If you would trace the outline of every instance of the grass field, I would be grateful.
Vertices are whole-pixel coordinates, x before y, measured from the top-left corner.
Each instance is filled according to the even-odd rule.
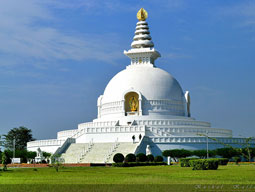
[[[0,191],[12,190],[19,191],[29,186],[29,191],[50,191],[49,186],[56,188],[51,191],[58,191],[57,188],[61,191],[77,191],[84,186],[90,191],[114,191],[111,187],[120,186],[115,191],[137,191],[133,190],[127,188],[133,187],[137,188],[137,186],[142,187],[139,191],[148,191],[147,187],[151,187],[149,189],[156,188],[152,191],[164,191],[164,188],[169,189],[169,186],[180,187],[180,184],[188,189],[195,184],[202,184],[208,186],[219,185],[223,184],[227,186],[232,186],[237,184],[254,187],[255,192],[255,165],[244,165],[238,166],[236,165],[220,166],[218,170],[208,170],[194,171],[190,168],[182,168],[176,165],[174,166],[159,166],[137,167],[124,168],[112,167],[73,167],[63,168],[57,173],[54,168],[37,168],[37,172],[32,168],[18,168],[10,169],[6,172],[0,172]],[[49,187],[46,190],[45,187]]]

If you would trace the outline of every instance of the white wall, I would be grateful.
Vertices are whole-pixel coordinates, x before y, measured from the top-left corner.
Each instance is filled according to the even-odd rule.
[[[89,143],[92,139],[94,143],[111,143],[116,141],[117,139],[119,143],[120,142],[133,142],[132,137],[134,134],[135,136],[135,140],[138,141],[139,141],[139,137],[140,133],[143,137],[145,135],[144,131],[140,132],[136,132],[122,133],[100,133],[102,134],[98,133],[90,133],[84,134],[79,137],[76,139],[76,143]]]

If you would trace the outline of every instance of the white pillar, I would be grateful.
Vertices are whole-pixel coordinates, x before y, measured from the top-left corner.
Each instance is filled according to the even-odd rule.
[[[122,100],[122,113],[124,117],[125,115],[125,100]]]
[[[171,157],[169,155],[167,158],[167,164],[170,165],[171,165]]]
[[[142,116],[142,100],[143,99],[139,98],[139,116]]]

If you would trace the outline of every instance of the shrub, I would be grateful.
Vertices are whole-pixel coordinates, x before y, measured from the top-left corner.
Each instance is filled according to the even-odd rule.
[[[42,164],[46,164],[47,163],[46,160],[42,160],[41,162]]]
[[[136,155],[136,161],[139,162],[146,162],[147,160],[147,156],[145,154],[141,153],[140,153]]]
[[[127,167],[142,166],[153,166],[162,165],[166,165],[166,163],[164,162],[125,162],[123,163],[113,163],[112,166],[115,167]]]
[[[188,162],[191,160],[195,160],[199,158],[181,158],[180,161],[180,166],[183,167],[190,167],[190,163]]]
[[[189,163],[190,161],[190,166],[194,167],[193,168],[193,170],[216,170],[218,167],[218,160],[212,159],[199,159],[195,160],[190,160]]]
[[[135,162],[136,160],[136,156],[135,155],[130,153],[131,154],[127,154],[125,158],[125,162]]]
[[[2,154],[2,159],[3,171],[6,171],[7,169],[8,160],[8,156],[6,151],[5,150]]]
[[[227,158],[211,158],[214,160],[218,160],[218,165],[227,165],[229,161],[229,159]]]
[[[162,156],[156,156],[154,160],[156,162],[163,162],[163,160],[164,160]]]
[[[115,163],[120,163],[124,161],[124,157],[123,154],[119,153],[118,153],[114,155],[113,160]]]
[[[154,161],[154,156],[152,154],[148,154],[150,155],[147,155],[147,161],[152,162]]]

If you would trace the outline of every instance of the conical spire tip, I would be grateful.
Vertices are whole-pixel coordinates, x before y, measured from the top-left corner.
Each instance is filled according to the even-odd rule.
[[[137,19],[140,21],[145,21],[147,19],[148,15],[147,11],[145,9],[141,8],[138,12],[137,15]]]

